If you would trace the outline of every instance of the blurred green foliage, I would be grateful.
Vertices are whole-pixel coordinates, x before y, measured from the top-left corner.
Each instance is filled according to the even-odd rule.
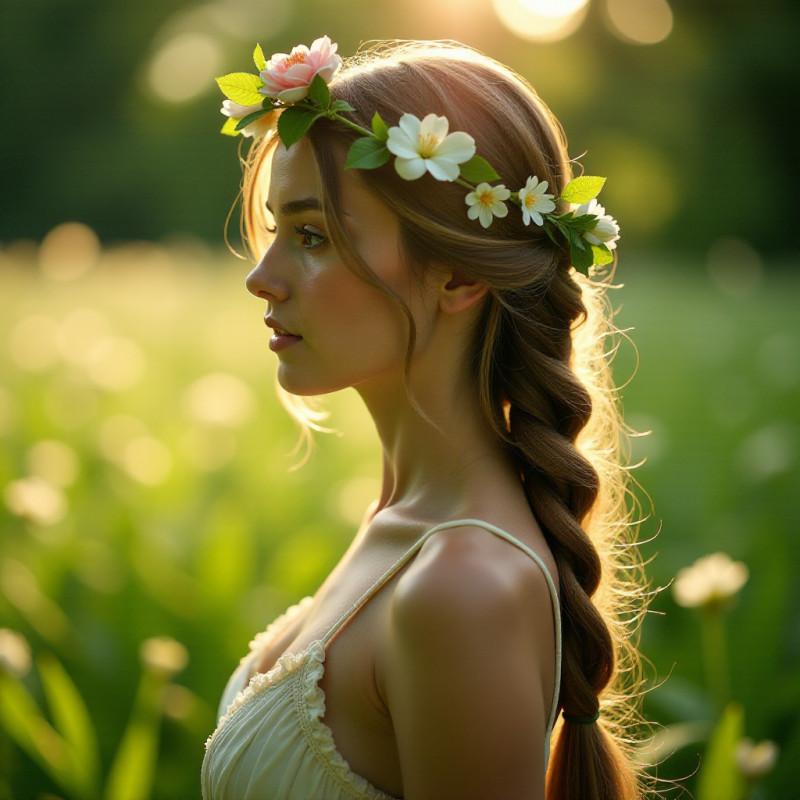
[[[0,29],[0,106],[0,183],[14,189],[0,194],[0,242],[26,236],[38,240],[56,224],[72,218],[90,225],[105,240],[156,238],[179,231],[216,243],[238,181],[233,144],[219,137],[221,97],[212,76],[248,68],[255,39],[271,54],[328,32],[347,56],[362,42],[382,38],[456,38],[502,59],[530,79],[567,128],[573,157],[588,151],[583,161],[589,173],[611,176],[603,199],[623,223],[627,241],[682,252],[700,252],[719,236],[744,235],[754,247],[771,255],[797,253],[796,237],[785,212],[785,187],[798,184],[800,164],[792,157],[798,126],[790,110],[800,105],[800,64],[794,39],[800,24],[800,5],[792,0],[710,0],[700,3],[673,2],[674,28],[664,41],[647,47],[619,40],[606,26],[605,0],[591,0],[588,17],[576,33],[562,41],[538,45],[519,38],[501,25],[488,0],[411,1],[393,4],[356,0],[219,0],[202,4],[172,0],[150,4],[131,0],[36,0],[6,4]]]
[[[352,392],[325,399],[340,435],[320,435],[309,461],[295,472],[297,431],[274,399],[272,367],[258,305],[242,288],[246,265],[193,242],[164,246],[140,243],[104,250],[94,268],[69,281],[49,278],[36,268],[36,252],[21,245],[1,252],[5,292],[0,300],[0,626],[24,632],[41,662],[51,652],[63,663],[86,704],[98,744],[99,774],[108,776],[141,691],[140,645],[148,638],[167,634],[187,646],[191,660],[159,699],[164,719],[142,726],[161,737],[152,798],[194,796],[205,737],[212,731],[221,688],[253,635],[292,602],[313,590],[343,551],[377,485],[379,449],[369,421]],[[707,553],[722,549],[749,566],[750,577],[727,616],[731,695],[745,711],[743,730],[751,739],[772,739],[781,747],[777,768],[762,782],[763,797],[790,797],[800,746],[800,688],[796,675],[800,597],[794,577],[800,554],[795,490],[800,476],[800,326],[794,309],[799,280],[767,270],[755,283],[733,288],[702,269],[677,279],[672,265],[631,256],[623,261],[618,274],[631,283],[614,298],[620,327],[631,327],[641,357],[637,373],[622,395],[632,427],[653,433],[633,440],[633,458],[648,460],[635,473],[654,500],[654,513],[643,525],[643,550],[654,587],[666,586],[680,568]],[[667,589],[656,596],[642,636],[653,684],[671,677],[646,697],[646,712],[663,725],[679,724],[673,739],[681,748],[658,769],[661,779],[675,779],[694,774],[715,714],[704,676],[700,627],[691,610],[677,607]],[[60,790],[28,754],[0,733],[0,797],[29,798]],[[57,716],[41,667],[22,680],[31,697]],[[622,383],[636,369],[634,348],[623,343],[614,367]]]

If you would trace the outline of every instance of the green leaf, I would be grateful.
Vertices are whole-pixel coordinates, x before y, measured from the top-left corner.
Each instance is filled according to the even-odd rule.
[[[570,219],[568,226],[576,230],[584,231],[588,231],[592,230],[597,226],[598,217],[592,214],[584,214]]]
[[[259,110],[239,119],[235,127],[235,131],[240,131],[252,123],[269,113],[271,113],[267,110]]]
[[[46,655],[39,658],[38,667],[50,711],[56,727],[69,749],[71,765],[76,785],[80,787],[84,796],[97,796],[99,769],[99,756],[96,735],[88,710],[77,688],[61,663],[54,656]]]
[[[602,188],[606,180],[605,178],[592,176],[582,176],[574,179],[569,182],[562,193],[560,199],[566,202],[578,205],[588,202],[596,197]]]
[[[264,81],[258,76],[247,73],[232,73],[215,79],[221,90],[229,99],[238,104],[246,106],[260,104],[265,96],[257,90],[264,85]]]
[[[735,762],[735,751],[744,734],[744,711],[738,703],[731,703],[724,710],[719,722],[712,733],[699,771],[696,796],[697,800],[738,800],[744,796],[744,788],[743,780]]]
[[[350,148],[345,165],[345,169],[353,168],[366,169],[373,169],[383,165],[389,160],[390,154],[384,142],[365,136],[356,140]]]
[[[264,55],[260,44],[257,44],[253,54],[253,58],[255,65],[259,72],[260,72],[266,68],[267,62]]]
[[[328,110],[331,112],[352,112],[356,110],[349,104],[345,101],[341,100],[335,100],[330,106]]]
[[[275,101],[273,98],[267,96],[262,100],[261,105],[263,109],[272,111],[276,108]]]
[[[588,276],[589,267],[592,265],[593,258],[591,250],[577,247],[571,246],[570,251],[570,255],[572,266],[578,271]]]
[[[388,127],[377,111],[376,110],[371,122],[371,126],[374,133],[380,141],[384,142],[388,140]]]
[[[291,105],[280,114],[277,125],[278,133],[286,149],[299,140],[309,129],[316,120],[323,116],[323,112]]]
[[[593,245],[591,247],[591,251],[593,255],[593,265],[600,266],[613,262],[613,253],[604,245],[599,246]]]
[[[313,79],[309,87],[309,98],[322,109],[328,109],[331,102],[331,97],[329,87],[321,75],[317,74]]]
[[[475,184],[494,181],[499,179],[499,175],[489,163],[482,157],[476,155],[460,165],[460,176],[464,179]]]
[[[237,118],[228,118],[222,127],[220,133],[231,136],[236,136],[241,132],[236,129],[236,126],[239,121]]]

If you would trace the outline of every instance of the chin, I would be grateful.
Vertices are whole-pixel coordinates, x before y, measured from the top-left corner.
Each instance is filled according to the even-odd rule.
[[[282,389],[293,395],[301,397],[311,397],[329,394],[349,387],[353,384],[343,382],[343,383],[320,379],[319,376],[301,375],[281,363],[278,368],[277,377],[278,382]]]

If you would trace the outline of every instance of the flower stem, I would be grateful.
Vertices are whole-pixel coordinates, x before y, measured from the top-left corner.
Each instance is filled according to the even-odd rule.
[[[343,117],[339,113],[334,113],[330,118],[343,123],[363,135],[380,141],[376,135],[371,131]]]
[[[723,615],[721,608],[710,607],[703,610],[702,616],[703,630],[703,647],[705,667],[708,686],[713,700],[716,713],[720,715],[730,699],[730,689],[729,674]]]

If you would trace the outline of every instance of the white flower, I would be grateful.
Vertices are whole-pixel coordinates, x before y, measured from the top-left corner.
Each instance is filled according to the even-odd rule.
[[[767,774],[773,769],[778,757],[778,747],[773,741],[767,740],[756,743],[750,739],[742,739],[736,749],[735,754],[737,765],[742,775],[746,778],[753,780],[760,778]]]
[[[698,559],[692,566],[679,570],[673,585],[673,593],[676,601],[679,605],[687,607],[710,606],[717,606],[738,592],[748,580],[749,572],[747,566],[741,562],[734,562],[727,554],[719,552]]]
[[[598,204],[596,198],[579,206],[575,211],[575,217],[589,214],[598,218],[594,228],[583,233],[583,238],[591,244],[596,245],[604,244],[610,250],[616,249],[616,242],[619,238],[619,227],[617,221],[607,214],[604,207]]]
[[[525,187],[519,190],[519,196],[524,224],[529,226],[531,219],[539,226],[543,225],[542,213],[549,213],[555,209],[555,204],[552,199],[554,194],[545,194],[549,183],[545,181],[539,182],[536,176],[528,177]]]
[[[466,196],[465,201],[470,207],[467,213],[470,219],[479,218],[481,224],[484,228],[488,228],[494,217],[502,218],[508,214],[508,209],[504,202],[510,197],[510,191],[502,184],[495,186],[485,183],[479,183],[475,190]]]
[[[227,117],[239,120],[252,113],[262,110],[262,106],[258,104],[247,106],[240,105],[226,98],[222,104],[221,113]],[[270,114],[265,114],[254,122],[248,125],[240,131],[244,136],[258,138],[266,134],[266,133],[275,126],[274,115]]]
[[[395,169],[403,179],[412,180],[419,178],[427,171],[435,178],[442,181],[453,181],[458,177],[460,170],[459,165],[469,160],[475,153],[475,143],[473,138],[465,132],[455,132],[448,134],[449,123],[446,117],[429,114],[421,121],[412,114],[406,113],[401,116],[398,126],[389,128],[387,147],[395,156]]]
[[[30,670],[31,662],[31,653],[29,644],[23,635],[15,631],[5,628],[0,628],[0,671],[6,671],[15,676],[22,677]]]

